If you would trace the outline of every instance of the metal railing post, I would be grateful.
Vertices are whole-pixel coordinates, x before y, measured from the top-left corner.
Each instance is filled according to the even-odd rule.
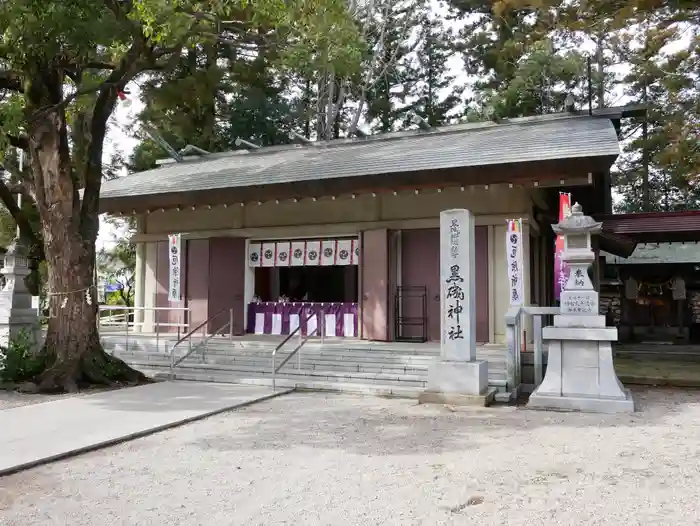
[[[273,351],[272,360],[272,388],[274,392],[276,388],[276,368],[275,351]]]
[[[232,307],[229,311],[229,339],[231,342],[233,338],[234,326],[234,311]]]
[[[170,353],[170,381],[174,380],[174,364],[175,360],[174,349],[174,345]]]
[[[127,353],[129,349],[129,327],[128,320],[129,322],[128,314],[128,310],[127,312],[126,310],[127,314],[125,317],[125,345]]]

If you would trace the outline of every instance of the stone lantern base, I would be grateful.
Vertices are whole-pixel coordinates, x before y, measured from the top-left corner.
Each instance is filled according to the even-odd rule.
[[[565,327],[568,316],[556,316],[554,327],[543,328],[543,339],[548,340],[548,363],[544,380],[530,396],[527,407],[537,409],[570,410],[603,413],[625,413],[634,411],[634,403],[630,391],[621,384],[614,370],[611,342],[617,340],[617,328],[605,327],[605,316],[590,316],[586,321],[595,326],[583,327]]]

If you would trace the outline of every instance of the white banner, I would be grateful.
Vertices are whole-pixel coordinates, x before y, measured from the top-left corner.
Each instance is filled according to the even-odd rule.
[[[276,248],[276,257],[275,266],[281,267],[284,266],[290,266],[290,241],[284,241],[282,242],[278,242]]]
[[[321,254],[321,241],[313,240],[315,241],[307,241],[307,249],[305,266],[319,266],[320,262]]]
[[[354,239],[352,240],[351,259],[351,264],[354,265],[359,265],[360,253],[359,239]]]
[[[291,243],[291,255],[292,253],[291,262],[291,266],[305,266],[306,244],[304,241],[295,241]]]
[[[337,245],[337,250],[336,265],[350,265],[352,261],[353,240],[347,239],[338,240]]]
[[[321,255],[320,264],[323,266],[332,266],[336,264],[336,254],[337,242],[334,240],[324,240],[321,244]]]
[[[173,234],[168,236],[169,277],[168,300],[171,302],[179,302],[181,299],[181,287],[182,283],[181,266],[182,261],[181,244],[181,234]]]
[[[248,256],[249,266],[253,267],[257,267],[261,266],[262,262],[262,247],[261,243],[255,243],[251,242],[249,245],[249,252]]]
[[[262,267],[274,267],[276,262],[276,242],[266,242],[262,244]]]
[[[522,226],[520,220],[509,220],[507,225],[506,238],[506,251],[508,270],[508,279],[509,301],[511,306],[520,306],[524,304],[524,269],[522,239]]]
[[[254,241],[249,243],[248,254],[248,266],[253,267],[314,266],[359,265],[359,241],[355,239],[336,239],[316,240],[288,241]]]

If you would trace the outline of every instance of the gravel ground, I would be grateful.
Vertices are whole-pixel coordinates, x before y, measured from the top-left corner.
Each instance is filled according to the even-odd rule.
[[[281,525],[513,525],[698,525],[697,503],[700,491],[700,391],[638,390],[634,395],[641,411],[633,415],[615,416],[537,412],[513,408],[461,409],[439,406],[417,406],[413,401],[316,394],[293,394],[108,449],[0,479],[0,522],[5,526],[54,525]]]
[[[58,399],[70,395],[52,395],[16,393],[18,392],[0,390],[0,410],[46,402]]]

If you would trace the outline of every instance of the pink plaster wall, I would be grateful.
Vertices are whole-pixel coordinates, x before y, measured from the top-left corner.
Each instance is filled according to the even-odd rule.
[[[245,267],[247,263],[244,238],[223,237],[221,238],[210,238],[209,245],[208,315],[212,316],[223,309],[234,308],[234,334],[244,334],[244,303]],[[210,331],[216,330],[226,323],[226,314],[221,314],[217,319],[212,321],[209,328]]]
[[[439,229],[402,230],[401,252],[402,266],[402,286],[427,286],[427,311],[428,339],[436,341],[440,340],[440,294],[439,271]],[[489,342],[488,285],[488,227],[480,226],[475,228],[475,239],[476,251],[475,255],[476,275],[476,338],[478,342]],[[403,316],[420,316],[420,304],[416,301],[412,300],[402,303]],[[413,329],[416,333],[412,334],[408,328],[403,334],[410,335],[418,335],[418,329]]]
[[[368,340],[385,341],[389,339],[388,280],[388,229],[377,229],[362,232],[361,251],[362,280],[361,287],[361,337]]]
[[[209,288],[209,250],[210,252],[209,240],[205,239],[187,240],[186,262],[187,260],[186,279],[186,293],[187,305],[190,310],[190,321],[189,325],[191,329],[208,319]]]
[[[405,287],[412,287],[425,286],[427,290],[427,332],[429,340],[440,340],[440,315],[439,256],[439,229],[419,229],[417,230],[402,230],[401,235],[401,272],[402,276],[401,285]],[[404,318],[423,316],[421,304],[418,298],[410,297],[402,301],[401,310]],[[405,327],[403,331],[405,336],[417,337],[421,334],[422,328],[418,327]]]

